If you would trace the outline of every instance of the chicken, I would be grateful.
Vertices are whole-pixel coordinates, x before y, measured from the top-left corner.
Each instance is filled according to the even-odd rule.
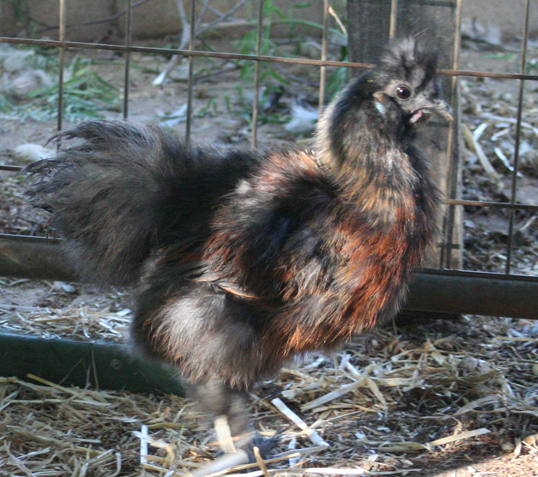
[[[195,396],[206,410],[226,423],[239,448],[250,443],[246,395],[258,381],[275,374],[283,364],[310,351],[331,350],[355,335],[396,315],[412,275],[436,233],[440,197],[425,160],[413,143],[416,125],[434,112],[450,119],[450,109],[442,98],[436,72],[436,54],[409,37],[395,42],[377,64],[353,81],[332,101],[318,124],[314,150],[258,150],[194,146],[156,127],[143,127],[121,122],[86,122],[56,136],[61,145],[56,157],[29,165],[31,200],[54,213],[53,223],[66,239],[66,251],[82,278],[106,284],[135,285],[136,309],[131,331],[136,348],[147,356],[170,363],[195,385]]]

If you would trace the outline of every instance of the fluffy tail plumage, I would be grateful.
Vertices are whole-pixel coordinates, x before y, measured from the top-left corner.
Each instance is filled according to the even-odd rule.
[[[256,161],[256,157],[237,150],[225,150],[219,151],[188,147],[180,140],[155,127],[145,128],[117,122],[96,121],[82,124],[55,137],[60,145],[57,157],[40,161],[27,167],[31,182],[29,193],[34,204],[53,212],[53,224],[66,239],[66,251],[84,279],[111,284],[129,284],[138,280],[143,273],[147,260],[161,248],[170,245],[187,247],[194,241],[202,240],[208,233],[208,219],[216,201],[229,191]]]

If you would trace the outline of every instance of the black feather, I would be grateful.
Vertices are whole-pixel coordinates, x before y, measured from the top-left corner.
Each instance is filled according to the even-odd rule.
[[[442,99],[435,74],[435,54],[408,38],[394,44],[376,66],[351,83],[330,105],[318,126],[315,150],[259,151],[191,146],[155,127],[145,128],[124,123],[98,122],[84,123],[60,135],[62,146],[55,159],[42,161],[27,167],[34,181],[30,192],[37,204],[54,212],[54,224],[67,239],[67,250],[83,276],[100,282],[137,284],[137,308],[132,330],[136,345],[147,354],[174,364],[202,389],[206,409],[227,415],[234,433],[244,430],[246,421],[237,411],[244,399],[243,393],[264,377],[275,373],[287,360],[311,350],[331,349],[352,336],[396,314],[413,271],[419,266],[427,246],[431,243],[437,228],[438,193],[424,158],[414,145],[415,125],[433,111],[449,117],[449,109]]]

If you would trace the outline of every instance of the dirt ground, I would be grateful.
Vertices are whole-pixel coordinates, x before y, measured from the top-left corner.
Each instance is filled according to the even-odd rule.
[[[255,426],[271,435],[279,426],[285,430],[278,451],[313,445],[268,403],[278,395],[331,445],[307,458],[301,468],[324,468],[339,476],[352,471],[357,475],[404,475],[430,477],[538,477],[538,380],[537,375],[538,329],[533,321],[468,316],[455,320],[420,321],[408,317],[352,344],[333,357],[312,356],[274,381],[265,383],[253,399]],[[0,382],[0,475],[141,475],[134,433],[157,416],[172,423],[170,407],[185,404],[158,396],[129,396],[139,410],[121,425],[125,437],[108,442],[91,426],[91,411],[72,403],[79,413],[87,413],[86,430],[63,430],[49,419],[61,404],[48,400],[44,410],[38,399],[43,391],[22,382]],[[52,337],[124,340],[128,326],[121,312],[130,308],[127,290],[103,292],[89,286],[0,277],[0,326],[6,331]],[[515,114],[519,91],[518,81],[466,78],[461,80],[463,122],[472,131],[486,127],[478,140],[498,176],[488,175],[469,144],[463,146],[463,199],[505,201],[509,197]],[[197,63],[198,76],[208,75],[195,83],[192,140],[228,144],[249,144],[249,123],[253,84],[240,78],[245,68],[231,63]],[[129,119],[140,123],[165,121],[181,135],[186,124],[180,119],[186,96],[186,64],[181,63],[165,86],[153,87],[151,82],[166,63],[166,58],[133,54],[129,96]],[[268,76],[258,140],[262,145],[309,141],[311,131],[287,132],[293,102],[300,101],[309,107],[316,102],[316,75],[301,66],[278,72],[287,82]],[[464,214],[464,269],[503,272],[506,262],[506,248],[509,218],[506,212],[468,207]],[[33,211],[23,197],[24,184],[17,173],[2,172],[3,185],[0,203],[0,233],[47,235],[46,213]],[[537,84],[526,82],[523,120],[528,124],[522,131],[519,202],[538,206],[538,132]],[[14,147],[29,143],[43,145],[56,129],[55,118],[38,121],[0,112],[0,159],[6,164],[24,165],[31,159],[13,154]],[[87,466],[87,474],[73,472],[74,447],[62,447],[54,438],[24,439],[16,422],[25,422],[30,412],[33,422],[27,424],[34,436],[49,433],[69,440],[70,433],[77,434],[78,442],[93,442],[92,449],[123,453],[123,468],[116,474],[112,465],[102,468],[89,457],[76,457]],[[517,240],[512,271],[533,276],[538,270],[538,224],[535,213],[518,212],[515,219]],[[214,454],[211,431],[200,421],[178,437],[170,430],[155,431],[155,438],[174,443],[184,459],[198,462]],[[518,71],[518,55],[510,50],[494,51],[467,48],[462,53],[461,68],[488,71]],[[122,59],[112,52],[93,53],[88,68],[122,92]],[[359,374],[366,380],[351,393],[307,412],[300,409],[305,403],[358,380]],[[121,103],[109,103],[98,113],[106,119],[121,119]],[[109,393],[108,398],[119,410],[126,394]],[[456,441],[429,446],[425,445],[449,436],[461,436]],[[532,48],[528,67],[532,72],[538,52]],[[276,467],[282,476],[298,472],[289,467]],[[488,432],[466,438],[461,434],[482,429]],[[19,103],[32,103],[19,91]],[[144,414],[142,401],[155,409]],[[36,461],[45,472],[31,471]],[[11,82],[17,75],[9,73],[3,77]],[[45,445],[55,450],[51,455],[44,451]],[[155,455],[166,456],[162,448]],[[29,68],[40,69],[32,61]],[[409,443],[420,443],[420,450]]]

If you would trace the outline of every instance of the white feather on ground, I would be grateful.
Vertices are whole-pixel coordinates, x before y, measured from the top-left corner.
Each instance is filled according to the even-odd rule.
[[[295,102],[292,104],[291,115],[291,120],[283,126],[286,130],[286,131],[294,133],[306,133],[312,131],[319,117],[319,110],[305,107]]]
[[[14,158],[24,161],[35,161],[46,158],[53,157],[55,154],[54,150],[44,147],[38,144],[27,143],[18,146],[12,149],[11,154]]]

